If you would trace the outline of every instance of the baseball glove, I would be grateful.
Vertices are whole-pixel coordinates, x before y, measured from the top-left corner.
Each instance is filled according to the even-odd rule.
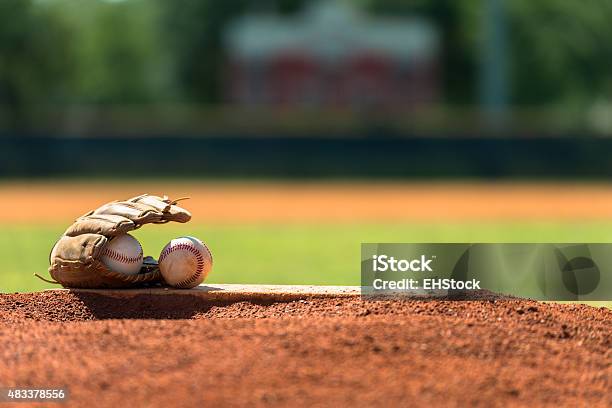
[[[123,274],[110,269],[100,261],[106,244],[115,236],[129,232],[149,223],[158,224],[174,221],[184,223],[191,219],[191,213],[176,204],[178,200],[170,200],[167,196],[161,197],[146,194],[126,200],[108,203],[78,218],[65,232],[55,245],[51,251],[49,272],[55,281],[65,287],[76,288],[113,288],[143,286],[163,281],[157,262],[151,257],[145,257],[143,265],[139,273],[135,275]]]

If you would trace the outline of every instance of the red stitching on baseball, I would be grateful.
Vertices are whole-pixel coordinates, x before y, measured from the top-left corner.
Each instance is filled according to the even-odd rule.
[[[109,257],[109,258],[126,264],[139,263],[143,256],[142,247],[138,256],[134,257],[129,257],[114,250],[113,249],[105,248],[103,255]]]
[[[183,287],[188,285],[196,281],[202,275],[204,266],[204,258],[202,254],[195,248],[191,244],[185,243],[180,243],[178,244],[173,244],[166,248],[160,255],[158,263],[161,264],[166,257],[170,254],[178,250],[186,250],[194,255],[196,259],[197,263],[196,268],[196,272],[191,277],[177,283],[172,286],[179,287]],[[210,254],[208,247],[203,243],[202,243],[206,250]],[[211,262],[212,260],[212,254],[211,256]]]

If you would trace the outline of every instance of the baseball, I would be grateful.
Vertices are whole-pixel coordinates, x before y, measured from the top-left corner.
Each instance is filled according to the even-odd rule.
[[[112,238],[107,244],[102,253],[101,261],[113,271],[125,274],[132,275],[138,274],[143,264],[143,250],[138,240],[128,234],[124,234]]]
[[[209,250],[203,242],[196,238],[192,237],[181,237],[172,240],[165,246],[160,255],[159,260],[159,266],[164,280],[170,285],[177,288],[192,288],[202,283],[212,268],[212,256]]]

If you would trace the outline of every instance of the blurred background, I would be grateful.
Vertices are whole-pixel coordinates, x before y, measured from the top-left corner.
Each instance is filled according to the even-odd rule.
[[[49,286],[31,279],[32,272],[46,268],[47,252],[68,221],[106,200],[148,192],[193,195],[194,226],[221,253],[215,282],[322,283],[359,284],[359,242],[392,241],[608,240],[612,200],[606,179],[612,175],[612,24],[612,3],[605,0],[566,1],[488,0],[461,1],[435,0],[224,0],[1,0],[0,13],[0,211],[5,232],[0,254],[11,260],[4,270],[0,290],[31,290]],[[162,247],[167,233],[143,232],[142,238]],[[70,196],[82,199],[78,207],[61,205]]]
[[[209,0],[4,0],[0,6],[0,175],[39,176],[106,173],[131,165],[133,171],[149,174],[145,159],[156,159],[164,174],[210,176],[387,177],[607,177],[612,175],[612,161],[607,159],[612,131],[611,4],[604,0],[590,0],[576,5],[562,0],[527,1],[485,0],[458,2],[439,0],[318,0],[215,1]],[[81,163],[78,157],[92,149],[100,153]],[[146,146],[147,155],[131,154]],[[117,149],[118,138],[126,148]]]

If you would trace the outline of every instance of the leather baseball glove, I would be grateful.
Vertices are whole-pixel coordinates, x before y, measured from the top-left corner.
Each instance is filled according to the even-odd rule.
[[[112,288],[142,286],[163,281],[157,262],[153,257],[146,257],[139,273],[135,275],[129,275],[116,272],[110,269],[100,260],[106,244],[115,236],[129,232],[149,223],[158,224],[174,221],[184,223],[191,219],[191,213],[176,204],[180,200],[170,200],[167,196],[161,197],[145,194],[127,200],[108,203],[78,218],[65,232],[55,245],[51,251],[49,273],[61,286],[73,288]]]

